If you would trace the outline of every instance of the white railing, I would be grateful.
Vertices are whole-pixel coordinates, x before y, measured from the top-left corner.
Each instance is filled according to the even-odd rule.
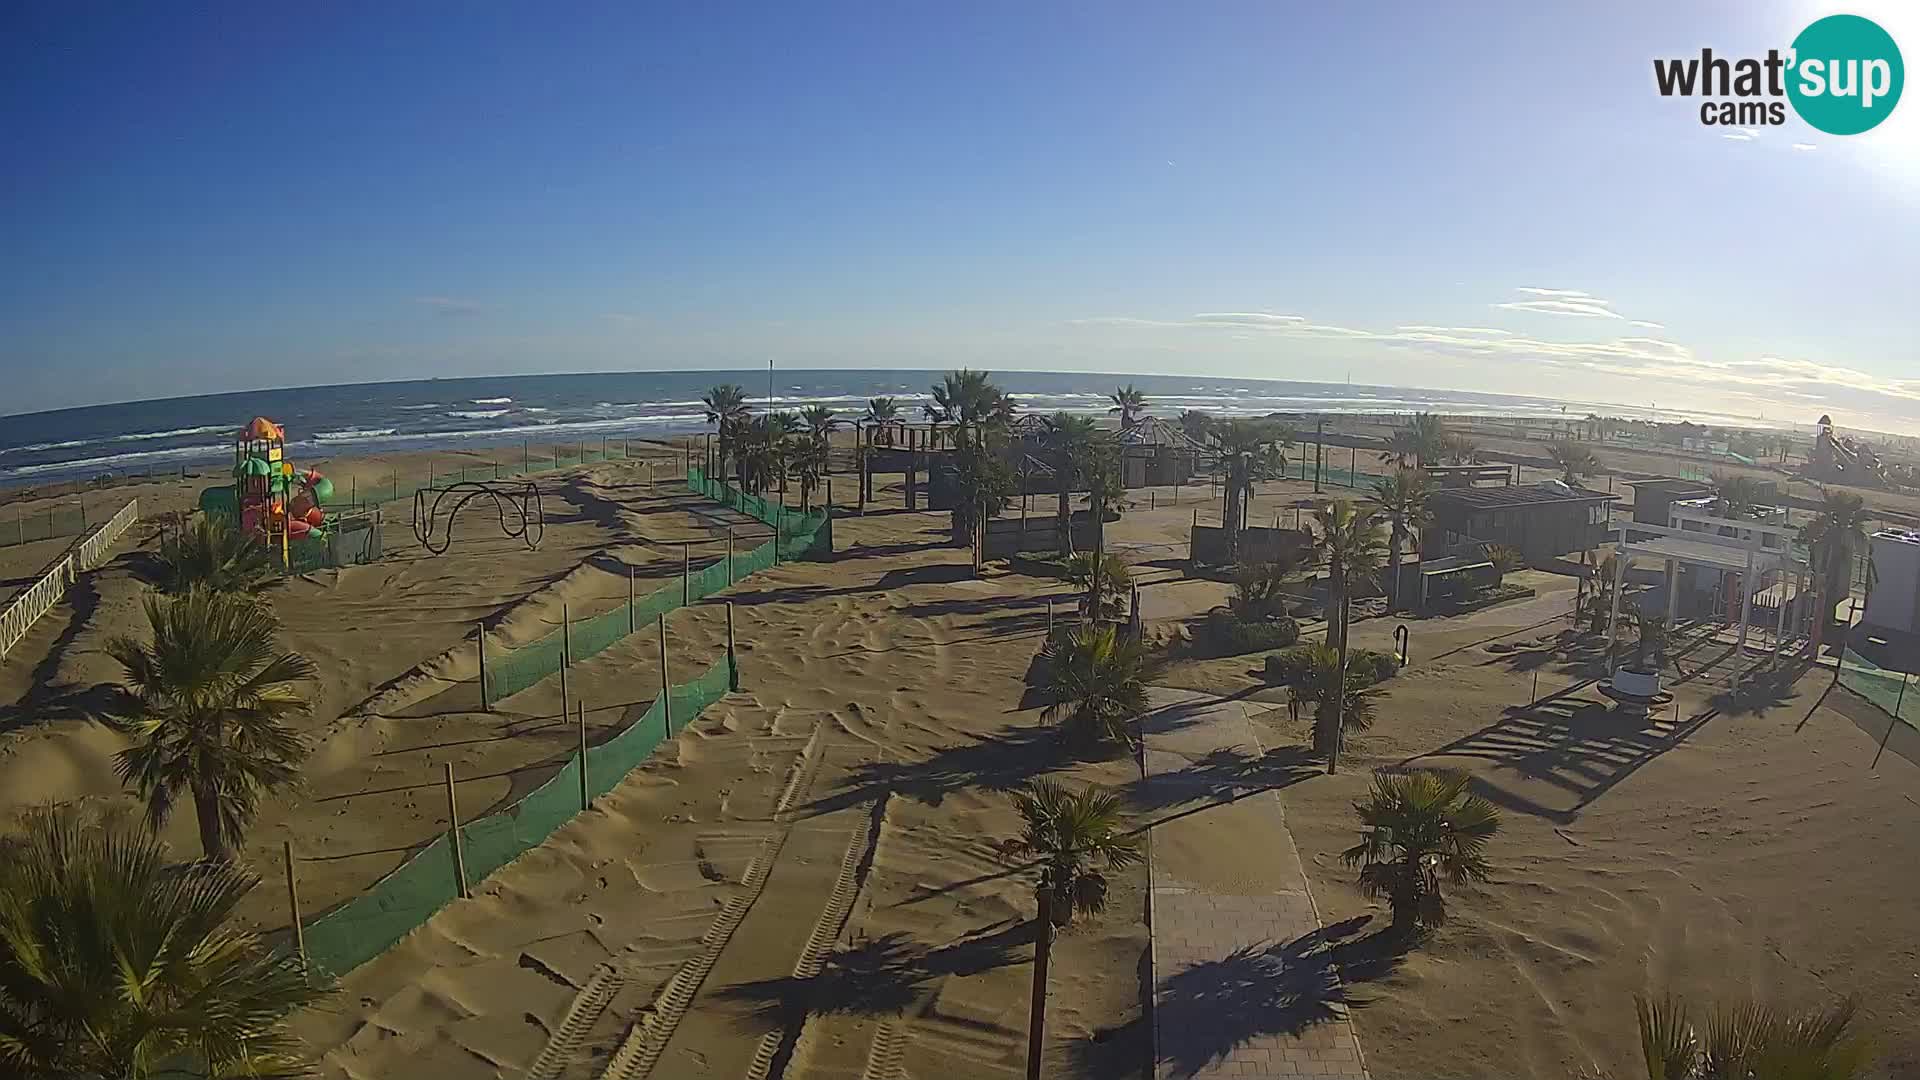
[[[64,555],[32,586],[9,602],[0,615],[0,659],[4,659],[40,617],[57,605],[80,571],[93,568],[138,517],[137,500],[132,500],[109,520],[96,528]]]

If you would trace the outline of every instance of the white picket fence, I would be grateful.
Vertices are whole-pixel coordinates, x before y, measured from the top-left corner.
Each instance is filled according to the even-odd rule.
[[[138,518],[137,499],[130,501],[107,521],[93,529],[64,555],[32,586],[9,602],[4,611],[0,611],[0,659],[4,659],[39,618],[58,604],[69,586],[75,582],[79,572],[92,569],[104,560],[111,547]]]

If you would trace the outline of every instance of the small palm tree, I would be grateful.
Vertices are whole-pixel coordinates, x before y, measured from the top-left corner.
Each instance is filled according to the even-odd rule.
[[[732,460],[742,431],[749,417],[749,409],[744,389],[734,383],[713,386],[702,398],[706,422],[717,428],[717,452],[720,476],[724,479],[728,474],[729,464]]]
[[[1597,457],[1591,448],[1568,441],[1556,441],[1549,448],[1548,453],[1555,466],[1562,471],[1564,482],[1571,487],[1578,486],[1578,479],[1599,471],[1600,465]]]
[[[1129,725],[1148,709],[1147,684],[1158,670],[1141,643],[1110,626],[1090,626],[1049,639],[1042,651],[1043,672],[1037,688],[1046,705],[1041,715],[1048,722],[1064,719],[1068,727],[1090,737],[1132,744]]]
[[[1044,441],[1051,452],[1058,488],[1057,521],[1060,555],[1072,554],[1071,515],[1070,497],[1082,470],[1093,453],[1099,440],[1098,429],[1090,417],[1062,411],[1044,419]]]
[[[1118,389],[1108,397],[1115,404],[1106,411],[1110,413],[1118,413],[1120,418],[1120,429],[1124,431],[1131,428],[1135,422],[1146,411],[1147,401],[1144,393],[1131,384]]]
[[[1076,795],[1052,781],[1041,778],[1012,797],[1025,825],[1021,836],[1004,845],[1008,856],[1040,864],[1035,894],[1037,908],[1034,980],[1031,1001],[1027,1080],[1039,1080],[1044,1039],[1046,993],[1054,929],[1070,925],[1075,915],[1096,915],[1105,909],[1109,888],[1105,871],[1123,869],[1142,860],[1140,839],[1120,832],[1122,803],[1118,795],[1091,785]]]
[[[309,982],[297,957],[267,949],[257,935],[234,925],[233,912],[258,879],[232,864],[205,862],[171,867],[159,842],[124,826],[83,825],[71,815],[38,812],[28,815],[25,834],[0,848],[0,1071],[23,1080],[76,1080],[89,1077],[141,1080],[169,1067],[189,1066],[193,1074],[220,1077],[293,1077],[310,1075],[310,1066],[285,1024],[288,1015],[323,998],[325,990]]]
[[[1346,670],[1352,592],[1361,582],[1378,577],[1385,558],[1385,532],[1372,515],[1362,515],[1347,501],[1332,501],[1313,511],[1319,537],[1315,549],[1328,568],[1328,636],[1338,651],[1340,671]],[[1332,713],[1316,725],[1316,747],[1328,755],[1329,772],[1336,771],[1343,724],[1341,717],[1342,698],[1334,698]]]
[[[282,580],[272,555],[256,534],[240,531],[227,516],[202,515],[192,527],[169,530],[162,538],[159,553],[160,568],[158,586],[164,593],[179,594],[196,588],[233,593],[257,593]]]
[[[1412,433],[1416,467],[1439,461],[1444,455],[1452,438],[1441,416],[1423,411],[1413,417],[1407,430]]]
[[[1663,662],[1669,631],[1665,616],[1637,612],[1633,617],[1637,627],[1638,637],[1634,668],[1641,671],[1656,670]]]
[[[1070,557],[1065,567],[1068,581],[1085,592],[1082,604],[1083,615],[1088,619],[1104,621],[1120,619],[1124,616],[1131,585],[1131,574],[1128,566],[1120,557],[1110,554],[1098,554],[1090,551],[1078,553]],[[1100,594],[1096,597],[1094,591],[1097,586]]]
[[[1386,446],[1378,456],[1381,463],[1393,465],[1397,468],[1409,468],[1419,466],[1420,450],[1417,434],[1410,429],[1403,428],[1395,430],[1388,438]]]
[[[931,390],[933,401],[924,408],[931,421],[953,424],[958,469],[959,493],[954,505],[952,535],[955,542],[969,544],[974,572],[977,576],[984,558],[986,522],[1002,509],[1013,488],[1012,474],[992,451],[992,442],[1013,419],[1013,400],[992,381],[988,372],[963,369],[947,373]]]
[[[1185,410],[1179,416],[1178,423],[1188,438],[1196,442],[1205,442],[1211,434],[1218,420],[1211,414],[1200,410]]]
[[[1399,607],[1400,559],[1410,532],[1424,529],[1430,518],[1426,503],[1430,488],[1424,474],[1398,468],[1393,475],[1375,481],[1372,501],[1388,519],[1390,529],[1387,564],[1387,585],[1390,603],[1395,610]]]
[[[1713,480],[1715,495],[1714,508],[1717,516],[1734,519],[1750,518],[1762,501],[1759,482],[1749,475],[1717,475]]]
[[[177,598],[150,596],[144,606],[152,637],[151,644],[120,635],[105,647],[124,669],[128,693],[98,721],[137,742],[116,756],[116,772],[145,798],[148,826],[160,829],[183,791],[194,800],[204,856],[217,860],[229,860],[265,793],[293,783],[308,749],[307,739],[287,723],[310,707],[299,685],[315,678],[315,666],[298,654],[278,650],[278,622],[268,607],[231,594],[195,591]]]
[[[752,418],[742,429],[738,442],[739,474],[742,488],[749,493],[762,494],[778,484],[783,494],[792,446],[791,435],[797,425],[791,413],[780,412]]]
[[[894,439],[894,429],[900,422],[900,412],[896,397],[876,397],[869,400],[860,421],[873,430],[873,444],[883,446],[892,446]]]
[[[1445,458],[1453,465],[1470,465],[1479,464],[1482,459],[1480,448],[1469,438],[1463,435],[1453,435],[1447,441],[1444,453]]]
[[[1240,563],[1235,566],[1232,594],[1229,599],[1229,605],[1235,616],[1244,621],[1264,619],[1271,615],[1282,613],[1298,567],[1296,560],[1285,556],[1262,562]]]
[[[1297,654],[1299,667],[1288,688],[1290,705],[1296,719],[1303,708],[1312,707],[1316,730],[1324,724],[1337,724],[1341,746],[1349,733],[1370,729],[1375,716],[1378,691],[1369,671],[1346,669],[1338,649],[1324,645],[1300,646]]]
[[[1255,481],[1283,475],[1286,463],[1284,449],[1295,444],[1292,429],[1266,421],[1234,418],[1216,427],[1213,432],[1213,449],[1226,478],[1223,517],[1229,557],[1237,557],[1239,533],[1253,496]]]
[[[1840,598],[1851,594],[1854,561],[1870,542],[1866,529],[1869,518],[1862,495],[1848,491],[1822,488],[1822,507],[1816,517],[1801,528],[1799,539],[1808,549],[1810,566],[1815,577],[1816,611],[1809,655],[1816,655],[1823,641],[1827,625]],[[1868,568],[1868,588],[1874,584],[1874,567],[1870,561]]]
[[[1446,919],[1442,880],[1456,884],[1486,879],[1490,868],[1482,852],[1499,827],[1499,813],[1490,801],[1468,792],[1469,777],[1421,770],[1403,773],[1376,771],[1367,801],[1354,804],[1362,825],[1361,840],[1340,855],[1346,865],[1359,868],[1359,889],[1370,898],[1385,897],[1391,906],[1394,932],[1408,936],[1443,925]]]
[[[1635,1005],[1641,1047],[1648,1080],[1851,1080],[1866,1076],[1871,1056],[1867,1042],[1848,1033],[1858,1007],[1851,998],[1825,1010],[1789,1011],[1753,1003],[1715,1011],[1706,1017],[1704,1035],[1695,1025],[1688,1002],[1672,995],[1656,1001],[1636,994]]]

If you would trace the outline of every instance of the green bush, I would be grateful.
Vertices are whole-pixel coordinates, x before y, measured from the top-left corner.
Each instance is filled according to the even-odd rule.
[[[1294,618],[1283,616],[1259,620],[1243,620],[1226,608],[1210,611],[1202,626],[1200,638],[1210,655],[1223,656],[1291,647],[1299,640],[1299,627]]]
[[[1400,669],[1399,661],[1393,653],[1361,648],[1349,651],[1348,664],[1349,670],[1371,671],[1371,683],[1378,683],[1394,677]]]

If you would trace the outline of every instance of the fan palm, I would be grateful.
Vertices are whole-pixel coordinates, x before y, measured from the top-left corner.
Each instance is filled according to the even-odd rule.
[[[1717,515],[1724,518],[1741,519],[1751,517],[1761,502],[1761,491],[1758,481],[1750,475],[1717,475],[1713,480],[1715,496],[1714,508]]]
[[[257,593],[282,580],[273,557],[255,534],[239,530],[227,516],[203,515],[192,527],[169,530],[160,542],[158,587],[164,592],[177,595],[195,588],[234,593]]]
[[[97,720],[137,742],[116,756],[116,772],[144,798],[149,827],[160,829],[183,791],[194,800],[203,852],[209,859],[228,860],[257,812],[261,795],[294,782],[308,749],[307,740],[287,722],[309,708],[300,684],[315,678],[315,667],[301,655],[278,650],[277,621],[268,607],[231,594],[196,591],[177,598],[150,596],[144,606],[152,637],[150,645],[124,635],[111,640],[105,649],[123,666],[128,693]]]
[[[1404,428],[1393,431],[1388,437],[1386,447],[1379,455],[1379,460],[1383,463],[1393,465],[1397,468],[1417,467],[1420,456],[1417,436],[1411,429]]]
[[[1548,455],[1556,467],[1562,471],[1564,482],[1571,487],[1577,486],[1578,479],[1598,471],[1601,466],[1593,450],[1588,447],[1568,441],[1556,441],[1548,448]]]
[[[1082,552],[1069,557],[1066,568],[1067,580],[1085,593],[1081,608],[1087,617],[1094,620],[1116,620],[1124,616],[1131,583],[1131,572],[1126,563],[1117,555]],[[1094,591],[1097,586],[1099,593],[1097,598]]]
[[[1328,569],[1328,636],[1338,651],[1340,671],[1345,672],[1352,593],[1361,582],[1377,577],[1385,557],[1385,531],[1371,515],[1358,513],[1350,502],[1334,500],[1313,511],[1318,539],[1315,550]],[[1335,698],[1331,716],[1323,717],[1316,725],[1316,747],[1328,755],[1329,772],[1337,770],[1343,700]]]
[[[778,483],[783,491],[791,450],[791,435],[796,426],[793,415],[784,411],[752,418],[743,428],[738,442],[739,474],[742,488],[749,493],[762,494]]]
[[[861,422],[873,430],[873,441],[875,445],[892,446],[894,429],[900,422],[900,414],[897,399],[890,397],[877,397],[868,400],[866,409],[861,418]]]
[[[1400,558],[1410,531],[1425,529],[1430,517],[1425,502],[1431,488],[1423,474],[1398,468],[1393,475],[1374,481],[1372,501],[1387,518],[1390,526],[1387,565],[1387,585],[1391,607],[1398,609],[1398,589],[1400,582]]]
[[[1412,441],[1415,448],[1415,463],[1417,467],[1440,460],[1445,453],[1451,438],[1449,431],[1441,417],[1432,413],[1422,412],[1412,417],[1408,429],[1412,434]]]
[[[1856,1003],[1849,999],[1827,1009],[1793,1012],[1753,1003],[1715,1011],[1706,1017],[1704,1034],[1696,1027],[1688,1002],[1672,995],[1656,1001],[1636,994],[1635,1007],[1643,1059],[1648,1080],[1852,1080],[1866,1075],[1870,1056],[1866,1042],[1848,1033],[1856,1012]]]
[[[1213,415],[1199,410],[1185,410],[1179,415],[1178,422],[1185,434],[1195,442],[1205,442],[1218,422]]]
[[[1120,388],[1108,397],[1115,404],[1106,411],[1110,413],[1118,413],[1120,418],[1120,429],[1124,431],[1132,427],[1136,419],[1146,411],[1147,403],[1144,393],[1131,384]]]
[[[1362,826],[1360,841],[1340,855],[1345,865],[1359,868],[1359,888],[1368,897],[1385,897],[1391,906],[1394,932],[1407,936],[1444,924],[1447,917],[1441,882],[1461,883],[1487,879],[1489,868],[1483,849],[1499,827],[1499,812],[1487,799],[1468,793],[1469,778],[1463,773],[1445,774],[1421,770],[1397,774],[1376,770],[1368,799],[1354,805]]]
[[[25,833],[0,850],[0,1069],[23,1080],[75,1080],[92,1077],[138,1080],[184,1064],[196,1074],[217,1077],[301,1077],[312,1073],[284,1021],[291,1013],[320,999],[325,991],[309,983],[297,957],[270,952],[255,935],[232,923],[233,911],[258,880],[235,865],[209,861],[170,867],[159,842],[126,826],[84,826],[72,816],[38,811],[28,816]]]
[[[1158,669],[1141,643],[1112,626],[1085,626],[1049,639],[1042,651],[1044,673],[1036,689],[1046,704],[1041,715],[1047,721],[1065,720],[1068,728],[1097,739],[1131,743],[1128,725],[1148,709],[1147,684]]]
[[[726,477],[741,433],[749,417],[749,410],[744,389],[735,383],[713,386],[702,398],[706,422],[717,428],[717,451],[720,477]]]
[[[1840,598],[1851,593],[1853,567],[1860,551],[1866,550],[1870,542],[1866,529],[1868,517],[1863,497],[1853,492],[1823,488],[1821,509],[1814,518],[1801,528],[1799,540],[1808,548],[1810,565],[1816,580],[1816,615],[1810,651],[1816,655],[1824,637],[1826,627]],[[1868,569],[1869,589],[1873,583],[1873,567],[1870,562]]]
[[[1099,432],[1091,417],[1061,411],[1044,418],[1044,442],[1051,452],[1058,488],[1057,521],[1056,525],[1059,535],[1059,552],[1064,555],[1072,554],[1071,516],[1070,497],[1080,473],[1098,441]]]
[[[931,390],[933,401],[924,408],[932,421],[954,424],[959,490],[954,505],[952,526],[954,542],[966,542],[971,549],[974,572],[978,574],[984,555],[986,522],[1000,511],[1013,488],[1011,474],[992,452],[991,439],[1013,419],[1013,401],[992,381],[988,372],[963,369],[947,373]]]
[[[1237,558],[1239,534],[1252,498],[1254,481],[1283,475],[1285,465],[1284,449],[1295,444],[1292,429],[1266,421],[1234,418],[1216,427],[1213,432],[1213,445],[1226,476],[1223,515],[1229,556]]]
[[[1044,1040],[1045,1001],[1054,929],[1069,925],[1076,915],[1096,915],[1105,909],[1109,888],[1105,871],[1123,869],[1142,861],[1140,839],[1120,832],[1122,803],[1118,795],[1091,785],[1076,795],[1050,780],[1040,778],[1012,797],[1024,824],[1022,835],[1003,846],[1008,856],[1038,863],[1036,941],[1027,1066],[1028,1080],[1039,1080]]]
[[[1375,700],[1379,692],[1369,671],[1347,669],[1337,648],[1322,644],[1298,647],[1299,672],[1287,689],[1296,720],[1301,707],[1312,706],[1317,731],[1323,722],[1337,723],[1341,745],[1349,732],[1364,731],[1370,728],[1375,717]],[[1336,688],[1340,691],[1337,703]]]

